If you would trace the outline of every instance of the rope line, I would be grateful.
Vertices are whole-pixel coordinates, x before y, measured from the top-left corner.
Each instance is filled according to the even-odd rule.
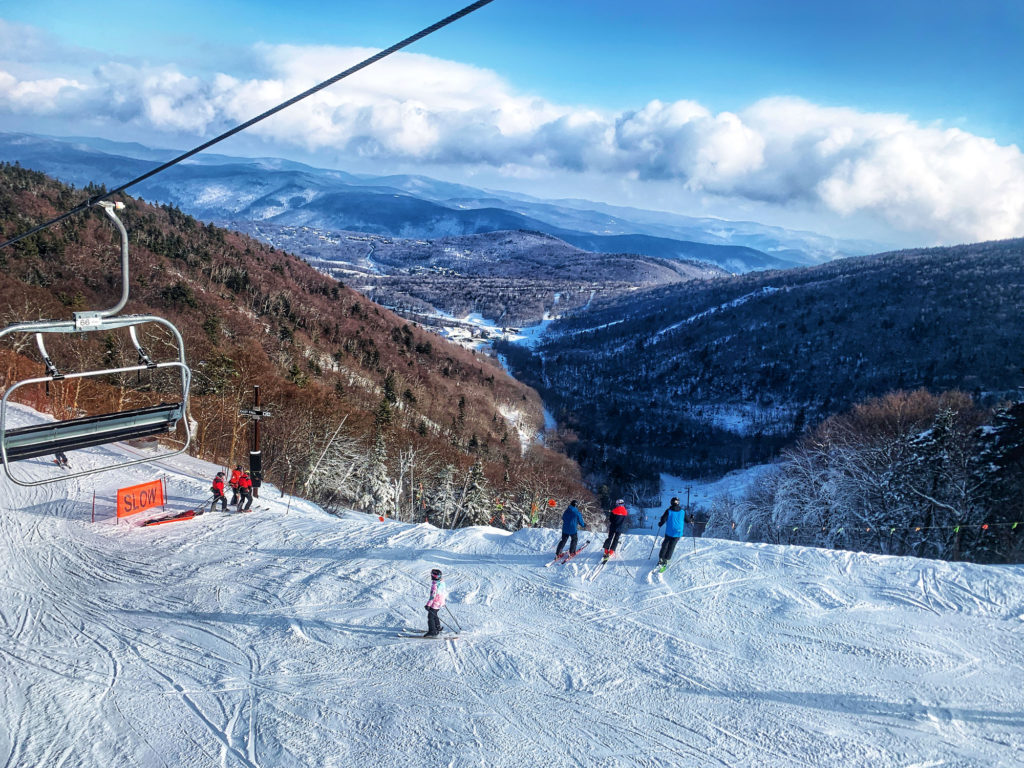
[[[1008,522],[976,523],[963,523],[954,525],[913,526],[901,525],[894,526],[888,525],[848,525],[833,530],[821,527],[820,532],[844,533],[847,526],[854,532],[885,532],[887,528],[891,536],[896,530],[919,532],[930,530],[952,530],[957,533],[964,529],[971,529],[975,528],[984,531],[999,527],[1009,527],[1012,532],[1016,532],[1019,526],[1024,531],[1024,521]],[[819,531],[819,527],[811,525],[766,525],[758,526],[753,524],[748,526],[747,536],[756,527],[777,531],[788,531],[792,533],[799,531]],[[730,530],[735,531],[737,527],[737,522],[731,522]]]
[[[276,106],[124,184],[101,195],[95,195],[68,211],[52,219],[0,244],[0,248],[6,247],[64,220],[169,168],[189,158],[316,93],[410,45],[488,4],[494,0],[479,0],[347,69]]]

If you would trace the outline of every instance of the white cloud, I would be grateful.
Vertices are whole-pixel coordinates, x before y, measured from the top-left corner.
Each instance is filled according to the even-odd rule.
[[[457,166],[468,174],[487,167],[523,179],[577,174],[589,181],[602,176],[612,185],[631,178],[639,185],[672,183],[688,193],[779,206],[805,206],[845,216],[869,217],[933,243],[1024,236],[1024,156],[1019,149],[952,128],[922,126],[902,115],[864,113],[850,108],[826,108],[795,98],[766,98],[737,113],[713,113],[693,101],[652,102],[637,109],[618,113],[556,104],[518,92],[494,72],[418,54],[399,53],[249,129],[286,155],[288,145],[337,157],[370,158],[389,163]],[[260,46],[255,51],[264,63],[264,77],[244,80],[225,73],[205,78],[170,68],[111,61],[82,71],[40,66],[41,45],[32,45],[30,62],[0,61],[0,114],[60,115],[71,125],[127,125],[202,141],[261,112],[367,57],[372,51],[356,48]],[[0,39],[15,34],[0,22]]]
[[[8,72],[0,70],[0,105],[15,113],[40,114],[51,114],[61,111],[74,94],[84,90],[84,86],[76,80],[56,77],[32,80],[20,79]]]

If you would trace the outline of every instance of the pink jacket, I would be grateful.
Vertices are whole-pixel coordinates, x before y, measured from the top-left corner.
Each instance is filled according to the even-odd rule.
[[[431,588],[430,597],[428,601],[427,606],[432,609],[439,609],[445,605],[447,593],[447,588],[443,580],[432,581]]]

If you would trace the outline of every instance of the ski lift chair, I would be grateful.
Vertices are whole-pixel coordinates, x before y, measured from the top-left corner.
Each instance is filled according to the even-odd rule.
[[[46,375],[17,382],[6,389],[0,402],[0,456],[6,475],[15,483],[22,486],[36,486],[147,462],[179,454],[187,450],[191,437],[188,414],[188,401],[191,373],[185,359],[183,338],[175,326],[166,319],[151,315],[115,316],[127,303],[129,289],[127,232],[114,211],[123,209],[123,203],[99,202],[120,233],[121,245],[122,295],[119,303],[109,310],[74,313],[74,319],[67,321],[38,321],[17,323],[0,331],[0,339],[11,334],[34,334],[46,371]],[[106,414],[78,417],[66,420],[11,429],[7,429],[8,404],[12,395],[23,386],[82,378],[175,368],[180,371],[181,393],[177,401]],[[16,476],[11,470],[12,463],[45,455],[174,432],[179,422],[184,424],[184,443],[180,448],[152,457],[120,462],[74,473],[36,480]],[[139,357],[138,365],[79,372],[61,372],[47,353],[44,334],[64,334],[105,332],[128,327],[130,337]],[[170,331],[176,343],[177,359],[155,362],[140,344],[136,328],[147,323],[161,324]]]

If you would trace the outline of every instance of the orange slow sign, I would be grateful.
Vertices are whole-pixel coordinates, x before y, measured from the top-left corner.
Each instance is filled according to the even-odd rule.
[[[161,479],[117,490],[117,518],[124,517],[164,504],[164,498],[163,485]]]

